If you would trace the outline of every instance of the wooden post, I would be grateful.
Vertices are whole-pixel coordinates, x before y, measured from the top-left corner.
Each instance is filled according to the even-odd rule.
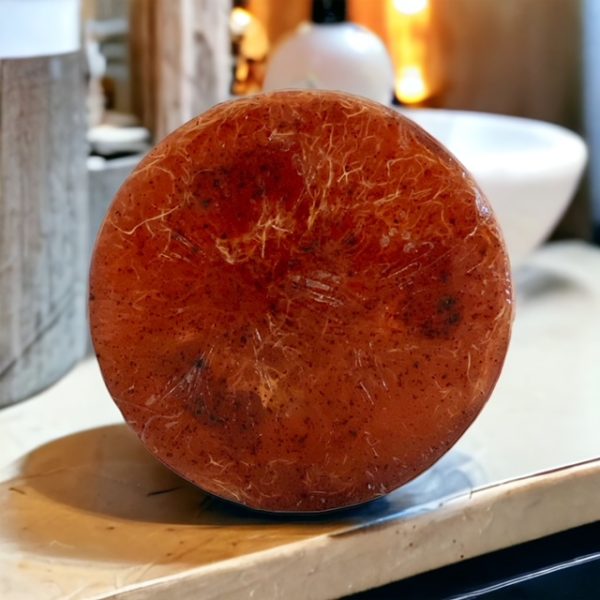
[[[83,356],[86,345],[85,305],[87,212],[86,158],[82,63],[78,51],[55,56],[8,59],[0,59],[0,407],[24,399],[55,381]]]
[[[132,64],[135,70],[132,77],[136,83],[134,101],[138,114],[142,115],[145,123],[153,132],[157,140],[193,117],[228,97],[232,74],[229,23],[231,0],[156,0],[152,2],[132,0]]]

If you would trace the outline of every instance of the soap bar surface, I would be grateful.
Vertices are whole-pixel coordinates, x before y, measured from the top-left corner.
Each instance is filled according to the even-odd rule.
[[[278,511],[318,511],[354,505],[383,495],[423,472],[456,442],[489,398],[503,364],[512,324],[512,291],[507,253],[495,218],[480,190],[461,164],[425,132],[393,110],[360,98],[334,92],[292,91],[260,95],[219,105],[173,132],[146,157],[117,193],[97,240],[91,271],[90,310],[92,337],[106,385],[127,421],[155,457],[208,492],[255,508]]]

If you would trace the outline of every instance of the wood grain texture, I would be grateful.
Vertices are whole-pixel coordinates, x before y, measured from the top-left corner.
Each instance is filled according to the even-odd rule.
[[[83,111],[83,81],[80,57],[78,53],[52,57],[0,61],[0,407],[27,397],[51,383],[64,373],[83,355],[85,347],[85,303],[87,212],[85,159],[85,127]]]
[[[581,10],[579,1],[567,0],[524,0],[501,2],[490,0],[438,0],[433,3],[433,25],[437,30],[444,76],[443,91],[439,101],[446,108],[470,109],[524,116],[570,125],[579,119],[580,107]]]
[[[130,24],[129,49],[130,53],[132,104],[133,113],[140,119],[142,125],[151,131],[154,131],[157,100],[155,90],[157,86],[156,52],[157,48],[154,42],[156,34],[156,3],[145,0],[130,0],[129,6]]]
[[[231,46],[229,27],[230,0],[157,0],[153,2],[134,0],[131,6],[132,24],[131,47],[133,55],[133,78],[135,82],[134,103],[137,114],[141,116],[145,125],[153,131],[155,138],[159,139],[188,120],[228,97],[232,74],[231,65]]]

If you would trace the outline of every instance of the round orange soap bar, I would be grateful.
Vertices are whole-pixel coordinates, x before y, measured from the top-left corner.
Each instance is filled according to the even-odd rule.
[[[386,494],[427,469],[453,445],[484,406],[499,376],[509,341],[513,310],[510,271],[505,246],[490,207],[466,169],[427,133],[392,109],[347,94],[288,90],[220,104],[166,137],[140,164],[118,192],[99,234],[91,268],[90,312],[93,341],[107,387],[128,422],[152,454],[182,476],[217,496],[256,508],[277,511],[320,511],[358,504]]]

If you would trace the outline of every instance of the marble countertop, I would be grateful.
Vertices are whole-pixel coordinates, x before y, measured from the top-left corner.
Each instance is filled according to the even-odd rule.
[[[317,517],[292,519],[252,513],[207,497],[156,463],[127,429],[104,388],[95,360],[87,359],[61,381],[30,400],[0,411],[0,597],[6,600],[30,598],[154,598],[262,598],[332,598],[382,584],[497,549],[600,519],[600,368],[600,251],[582,243],[555,243],[540,249],[518,272],[517,317],[507,362],[495,392],[482,414],[454,448],[427,473],[387,497],[357,509]]]

